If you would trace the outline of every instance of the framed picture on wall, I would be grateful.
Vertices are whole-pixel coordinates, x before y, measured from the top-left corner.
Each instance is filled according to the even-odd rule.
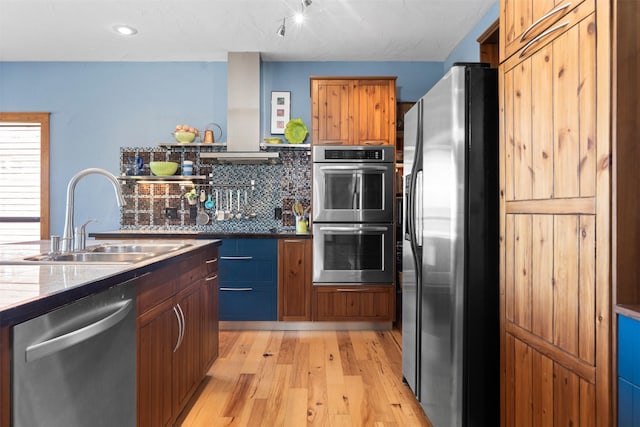
[[[287,124],[290,119],[290,97],[291,93],[287,91],[272,91],[271,96],[271,134],[284,134],[286,124]]]

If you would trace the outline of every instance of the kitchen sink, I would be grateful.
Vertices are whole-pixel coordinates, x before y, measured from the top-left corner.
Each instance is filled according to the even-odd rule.
[[[117,244],[103,244],[87,248],[87,251],[94,253],[152,253],[158,255],[175,251],[191,246],[190,244],[177,243],[173,244],[151,243],[148,244],[144,243],[139,243],[125,244],[119,243]]]
[[[24,261],[46,262],[75,263],[79,262],[86,263],[134,263],[139,262],[145,259],[158,255],[154,253],[142,252],[103,253],[101,252],[74,252],[72,253],[68,253],[55,255],[43,254],[25,258]]]
[[[125,243],[108,243],[87,247],[84,251],[55,254],[44,253],[34,256],[24,258],[24,261],[28,261],[42,263],[107,263],[111,264],[130,263],[136,263],[154,257],[166,254],[189,247],[192,244],[180,243],[138,243],[129,244]]]

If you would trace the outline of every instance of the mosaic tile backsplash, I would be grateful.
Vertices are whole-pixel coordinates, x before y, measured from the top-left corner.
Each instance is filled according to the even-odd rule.
[[[181,164],[186,159],[194,162],[193,174],[206,176],[207,183],[142,183],[134,181],[124,181],[122,188],[127,204],[121,211],[121,229],[146,230],[184,230],[229,233],[256,233],[290,231],[295,230],[295,218],[291,208],[297,200],[305,207],[311,204],[311,160],[308,150],[282,151],[280,155],[283,164],[273,165],[221,165],[211,164],[208,158],[200,160],[199,151],[178,150],[168,151],[161,147],[120,147],[120,169],[123,176],[129,166],[139,156],[145,164],[142,175],[151,175],[147,165],[152,161],[173,161]],[[184,195],[193,188],[198,195],[203,191],[207,200],[211,200],[214,206],[208,210],[199,200],[192,206]],[[196,216],[203,211],[211,218],[205,225],[197,225]],[[176,208],[176,218],[170,218],[167,214],[168,208]],[[276,208],[281,209],[281,219],[276,219]]]

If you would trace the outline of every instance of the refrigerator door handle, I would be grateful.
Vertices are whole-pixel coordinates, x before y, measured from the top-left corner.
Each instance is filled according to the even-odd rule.
[[[423,196],[422,192],[423,188],[423,170],[419,170],[416,175],[415,180],[416,181],[414,193],[414,197],[415,203],[413,215],[415,223],[413,227],[414,234],[413,239],[415,243],[416,248],[422,248],[422,227],[423,223],[422,218],[422,206],[423,208],[422,200]],[[419,219],[416,222],[415,218]]]
[[[418,101],[418,124],[414,162],[411,173],[412,178],[409,187],[409,222],[410,241],[416,265],[416,271],[419,271],[420,265],[420,260],[417,256],[419,247],[421,249],[421,242],[418,241],[421,236],[421,232],[418,234],[417,225],[421,223],[421,217],[418,217],[417,205],[421,208],[422,196],[419,192],[422,190],[422,176],[423,172],[422,167],[423,125],[423,100]],[[418,183],[420,183],[420,188],[418,191]]]

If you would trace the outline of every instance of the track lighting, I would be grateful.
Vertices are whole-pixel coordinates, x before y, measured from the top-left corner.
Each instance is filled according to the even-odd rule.
[[[277,31],[277,35],[284,38],[286,29],[285,25],[285,22],[286,18],[283,18],[282,23],[278,29]]]
[[[312,0],[301,0],[301,8],[300,12],[296,13],[292,16],[288,17],[293,18],[294,22],[299,25],[303,23],[305,19],[305,15],[306,9],[312,4]],[[284,37],[286,32],[286,22],[285,24],[286,17],[282,19],[282,23],[279,27],[276,33],[279,37]]]

